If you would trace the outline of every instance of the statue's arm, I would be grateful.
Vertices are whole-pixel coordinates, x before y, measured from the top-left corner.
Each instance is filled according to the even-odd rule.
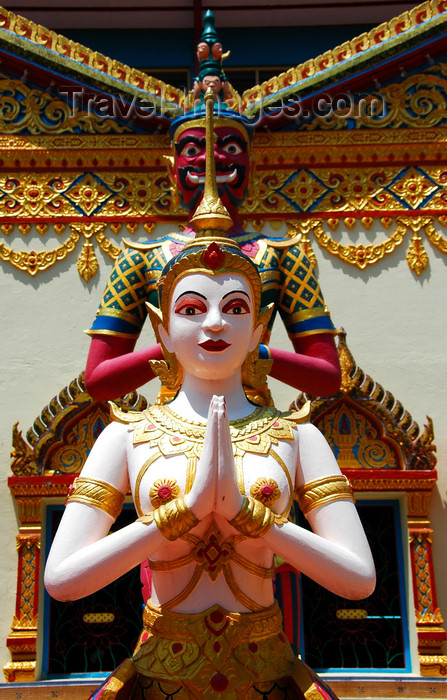
[[[295,352],[269,347],[271,357],[274,361],[270,372],[270,376],[299,390],[314,396],[329,396],[339,391],[341,380],[341,374],[338,354],[333,334],[319,333],[291,339]]]
[[[99,508],[82,503],[69,501],[67,505],[50,551],[45,570],[45,585],[50,595],[59,600],[75,600],[95,592],[136,566],[170,543],[158,527],[155,521],[143,523],[139,520],[109,534],[114,518]],[[214,397],[210,407],[204,444],[197,466],[193,487],[184,497],[185,504],[199,522],[214,512],[216,500],[216,484],[218,468],[220,424],[225,413],[223,397]],[[81,473],[82,477],[99,480],[111,485],[122,494],[126,494],[128,489],[127,448],[129,439],[127,426],[119,423],[111,423],[101,434],[95,444]],[[240,499],[240,493],[235,496]]]
[[[133,352],[137,339],[108,335],[97,334],[92,337],[85,373],[85,383],[88,393],[98,401],[102,401],[114,399],[132,391],[154,378],[154,373],[149,364],[149,360],[157,360],[162,359],[162,352],[159,344]]]
[[[351,599],[363,599],[373,592],[375,584],[375,569],[368,542],[354,504],[350,499],[329,502],[313,509],[308,514],[308,519],[313,531],[311,532],[290,522],[285,523],[281,528],[275,524],[265,538],[266,545],[295,568],[338,595]],[[311,424],[299,425],[299,455],[297,469],[297,487],[323,477],[341,474],[331,450],[321,433]]]
[[[338,355],[334,338],[336,331],[325,303],[322,292],[313,267],[303,251],[297,245],[293,245],[283,251],[278,263],[280,278],[280,290],[278,304],[278,309],[289,336],[295,352],[270,348],[270,353],[274,362],[270,374],[275,378],[297,389],[315,396],[326,396],[337,392],[340,387],[341,377]]]
[[[118,258],[107,283],[94,323],[87,333],[92,337],[85,374],[85,382],[87,390],[94,399],[101,401],[116,398],[134,390],[152,379],[154,375],[148,363],[149,359],[162,359],[160,346],[157,345],[134,352],[134,348],[147,315],[145,304],[147,300],[155,302],[155,286],[162,264],[156,260],[148,260],[148,255],[136,249],[126,249]]]
[[[100,589],[128,571],[160,548],[166,541],[154,523],[144,524],[138,520],[111,534],[109,532],[115,518],[95,506],[77,502],[68,502],[50,551],[45,570],[45,586],[52,597],[63,601],[79,599]],[[103,481],[125,494],[128,488],[128,480],[126,460],[126,426],[113,422],[100,434],[81,473],[82,477]]]

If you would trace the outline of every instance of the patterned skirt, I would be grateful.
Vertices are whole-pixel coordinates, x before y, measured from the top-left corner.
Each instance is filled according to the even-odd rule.
[[[230,613],[218,605],[198,614],[164,613],[148,603],[143,614],[143,628],[132,659],[125,660],[92,696],[92,700],[184,700],[188,699],[209,700],[337,700],[336,695],[299,659],[295,656],[283,631],[281,613],[277,605],[256,613]]]

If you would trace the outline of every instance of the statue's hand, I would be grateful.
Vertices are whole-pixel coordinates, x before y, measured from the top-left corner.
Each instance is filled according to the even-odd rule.
[[[185,501],[196,517],[201,520],[214,511],[216,496],[216,488],[218,469],[219,439],[218,433],[219,429],[219,414],[222,410],[221,405],[221,397],[217,397],[213,396],[211,400],[207,420],[207,424],[201,457],[198,462],[193,485],[189,493],[185,495]]]
[[[220,402],[220,409],[218,415],[218,439],[219,443],[216,494],[216,503],[215,507],[216,513],[228,520],[230,520],[238,513],[242,506],[243,499],[238,486],[236,475],[236,470],[232,447],[228,417],[226,409],[224,397],[219,397]]]

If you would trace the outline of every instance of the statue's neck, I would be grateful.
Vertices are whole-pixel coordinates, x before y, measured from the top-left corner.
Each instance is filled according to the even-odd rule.
[[[217,380],[201,379],[185,373],[180,391],[170,405],[175,412],[185,418],[193,420],[206,421],[208,414],[211,399],[213,395],[225,397],[229,420],[235,420],[250,415],[253,411],[253,406],[247,399],[241,383],[240,373],[224,380]]]

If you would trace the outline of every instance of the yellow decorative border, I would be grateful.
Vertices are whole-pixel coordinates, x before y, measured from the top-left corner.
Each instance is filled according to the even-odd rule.
[[[83,111],[75,111],[70,104],[48,92],[29,87],[21,80],[15,80],[4,74],[0,73],[0,131],[4,134],[18,133],[25,131],[32,134],[51,133],[75,133],[79,131],[83,133],[118,133],[132,132],[128,126],[120,125],[110,118],[101,118],[94,114]]]
[[[444,19],[442,16],[447,8],[445,0],[431,0],[424,3],[352,39],[328,51],[258,85],[245,91],[242,96],[242,103],[245,111],[249,114],[251,105],[262,102],[268,104],[270,95],[274,102],[277,98],[277,93],[282,90],[290,90],[300,82],[306,81],[306,87],[316,81],[322,72],[332,69],[331,73],[337,73],[341,64],[350,59],[356,58],[358,64],[362,63],[362,54],[368,51],[372,54],[379,55],[389,50],[392,43],[395,48],[400,44],[404,43],[408,38],[407,32],[419,33],[425,30],[425,25],[430,22],[442,23]]]
[[[394,218],[390,217],[382,218],[380,222],[388,227],[396,223],[396,230],[380,243],[367,245],[343,244],[334,240],[324,229],[324,222],[332,228],[338,228],[339,219],[310,219],[293,222],[289,229],[289,235],[293,240],[298,236],[297,240],[315,266],[316,258],[308,233],[312,233],[318,244],[329,253],[344,263],[355,266],[361,271],[377,263],[400,246],[409,230],[413,232],[406,258],[409,268],[418,276],[428,267],[429,259],[420,234],[423,230],[428,240],[441,252],[447,255],[447,237],[435,230],[433,217],[409,216],[401,216]],[[352,229],[358,221],[353,216],[343,222],[347,228]],[[446,216],[438,218],[444,220]]]
[[[108,77],[116,79],[126,84],[131,88],[144,91],[156,97],[180,107],[184,100],[184,92],[179,90],[136,69],[103,55],[31,21],[4,8],[0,7],[0,31],[5,30],[2,34],[2,41],[6,43],[10,42],[16,47],[24,40],[23,46],[26,50],[31,51],[30,44],[35,46],[35,53],[41,55],[45,49],[55,53],[58,63],[72,70],[71,62],[78,64],[80,74],[85,73],[88,68],[103,75],[105,82]],[[10,38],[6,32],[12,33]],[[87,71],[94,77],[93,72]]]
[[[358,222],[355,217],[348,217],[341,221],[336,218],[323,219],[313,218],[288,221],[290,244],[298,244],[316,268],[317,260],[312,244],[312,236],[320,247],[342,262],[363,271],[392,254],[403,242],[408,233],[412,232],[406,258],[409,268],[419,277],[429,265],[429,259],[421,234],[442,254],[447,255],[447,237],[435,229],[434,217],[408,216],[397,217],[381,217],[380,222],[386,229],[395,226],[395,231],[379,243],[366,245],[344,244],[334,239],[326,229],[336,230],[340,225],[352,231]],[[87,283],[97,273],[99,266],[92,240],[95,240],[101,250],[113,260],[117,259],[122,250],[109,239],[105,232],[108,225],[113,234],[122,226],[118,223],[98,222],[70,222],[70,233],[65,242],[51,250],[37,251],[16,250],[0,242],[0,259],[16,268],[32,276],[49,269],[75,251],[78,243],[83,238],[82,248],[78,255],[77,264],[78,273]],[[0,224],[0,230],[6,235],[10,235],[15,229],[14,224]],[[30,224],[21,224],[17,227],[24,237],[32,229]],[[65,223],[53,226],[58,236],[66,229]],[[137,224],[128,223],[125,228],[132,233],[136,232]],[[358,220],[365,229],[369,227],[369,222],[366,216]],[[145,223],[144,227],[149,233],[153,233],[154,225]],[[447,217],[441,215],[438,220],[445,224]],[[41,227],[45,233],[48,229],[48,224]]]
[[[116,259],[122,250],[117,247],[105,236],[104,231],[107,225],[106,223],[94,223],[82,222],[70,224],[71,232],[66,241],[55,249],[48,251],[16,251],[0,242],[0,259],[11,264],[12,266],[33,276],[51,267],[65,258],[74,251],[81,237],[85,238],[77,263],[77,268],[81,277],[87,282],[95,275],[99,267],[95,252],[90,239],[95,237],[100,249],[112,259]]]

